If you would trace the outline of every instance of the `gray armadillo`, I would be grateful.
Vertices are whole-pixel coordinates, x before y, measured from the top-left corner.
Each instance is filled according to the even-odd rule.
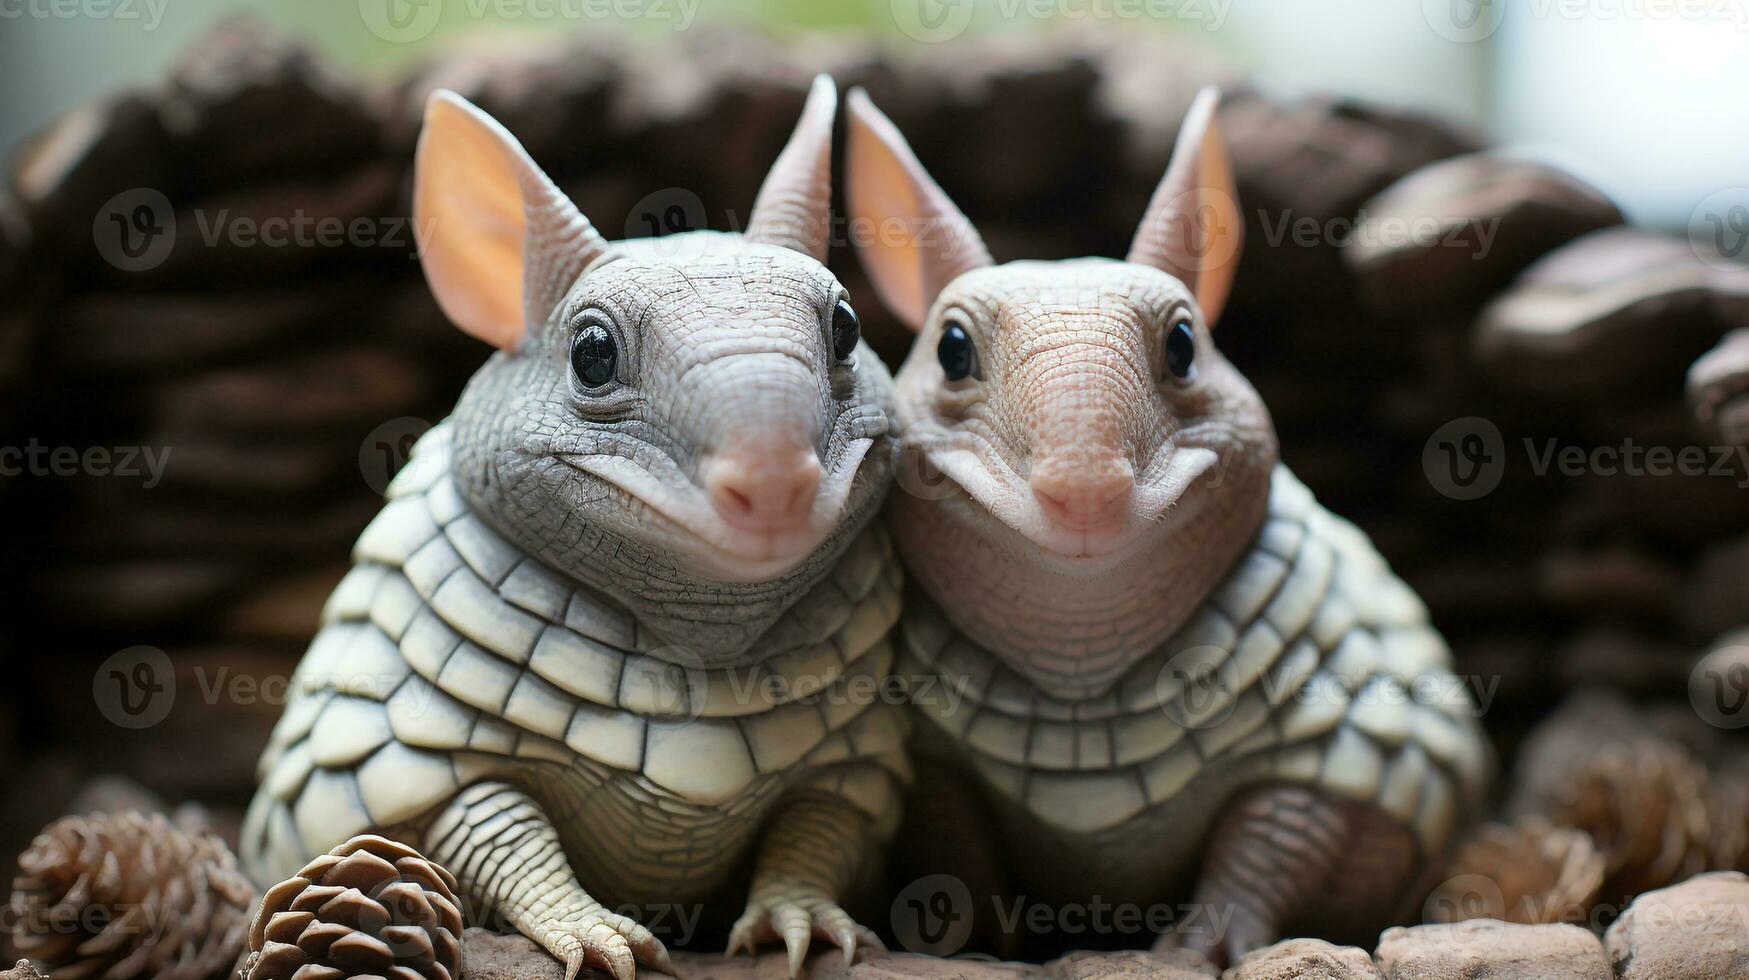
[[[929,235],[858,242],[882,299],[920,335],[896,379],[902,462],[891,522],[914,585],[901,628],[899,673],[919,681],[917,703],[924,718],[915,751],[942,755],[971,771],[1003,828],[1018,887],[1036,901],[1158,903],[1194,893],[1201,918],[1181,918],[1174,936],[1224,960],[1276,939],[1281,928],[1337,906],[1376,918],[1483,793],[1490,763],[1472,699],[1421,604],[1355,527],[1327,513],[1279,462],[1272,422],[1255,391],[1215,349],[1209,335],[1229,288],[1243,230],[1209,91],[1198,98],[1128,259],[993,264],[976,231],[926,173],[891,123],[858,91],[851,94],[847,170],[849,210],[857,223],[929,229]],[[909,481],[912,462],[932,479]]]
[[[840,908],[896,828],[898,787],[907,778],[903,711],[878,691],[894,656],[886,635],[898,617],[899,567],[876,516],[889,480],[890,379],[861,340],[843,288],[825,268],[835,87],[817,78],[796,131],[761,189],[745,235],[703,232],[608,244],[495,121],[450,92],[431,98],[416,160],[415,215],[426,274],[444,310],[461,328],[498,346],[445,421],[425,436],[355,549],[355,565],[333,595],[260,766],[262,785],[249,811],[241,845],[250,873],[265,886],[294,872],[307,858],[369,828],[406,840],[454,871],[476,915],[499,915],[566,962],[568,977],[590,963],[626,980],[640,963],[669,969],[666,946],[626,909],[683,917],[688,909],[737,911],[730,948],[782,938],[795,968],[815,935],[853,952],[877,941]]]

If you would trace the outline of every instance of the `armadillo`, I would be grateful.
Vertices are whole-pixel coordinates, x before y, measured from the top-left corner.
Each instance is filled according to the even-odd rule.
[[[995,265],[975,229],[926,172],[893,124],[859,90],[851,94],[846,193],[853,221],[930,233],[857,243],[884,302],[919,335],[895,382],[902,457],[890,521],[912,584],[900,630],[899,674],[918,682],[916,755],[944,756],[973,780],[1002,830],[1005,864],[1025,898],[1047,903],[1196,901],[1159,942],[1193,945],[1221,963],[1278,938],[1284,925],[1386,914],[1483,793],[1492,766],[1473,699],[1421,603],[1355,526],[1327,512],[1280,462],[1274,427],[1258,394],[1213,345],[1210,332],[1229,291],[1243,227],[1210,91],[1198,96],[1126,262],[1094,258]]]
[[[908,777],[903,704],[877,691],[890,670],[901,577],[890,539],[875,519],[889,483],[891,378],[864,344],[843,287],[825,267],[835,86],[823,76],[815,81],[797,128],[761,189],[744,234],[701,231],[608,244],[500,124],[451,92],[430,99],[416,158],[415,215],[424,270],[441,307],[460,328],[497,346],[446,419],[425,435],[354,550],[354,565],[332,595],[260,765],[261,784],[241,837],[247,868],[265,887],[349,836],[374,829],[419,847],[454,872],[476,917],[509,923],[566,962],[567,977],[592,964],[627,980],[641,963],[672,972],[666,945],[639,917],[684,921],[724,908],[731,949],[782,938],[794,972],[815,936],[839,945],[847,958],[879,941],[842,909],[896,829],[899,788]]]

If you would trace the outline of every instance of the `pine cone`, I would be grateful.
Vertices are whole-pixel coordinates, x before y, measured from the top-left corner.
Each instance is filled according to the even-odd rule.
[[[1645,736],[1602,747],[1553,787],[1546,814],[1555,824],[1586,831],[1607,860],[1605,892],[1613,901],[1672,884],[1708,868],[1712,843],[1709,828],[1707,783],[1704,769],[1682,747],[1663,739]]]
[[[1556,826],[1541,817],[1526,817],[1513,824],[1489,824],[1478,831],[1459,850],[1451,862],[1447,881],[1434,893],[1427,906],[1430,921],[1449,922],[1484,916],[1527,925],[1584,920],[1599,897],[1607,864],[1585,831]],[[1472,902],[1477,877],[1492,885],[1499,895],[1490,894],[1480,903]]]
[[[161,816],[128,812],[63,818],[47,827],[20,858],[11,901],[14,947],[58,980],[156,978],[160,980],[202,980],[223,973],[242,947],[255,894],[223,841],[213,835],[180,830]]]
[[[248,935],[249,951],[240,972],[242,980],[330,980],[364,975],[401,980],[455,980],[460,977],[462,920],[453,876],[406,845],[374,835],[361,835],[310,862],[297,875],[269,889]]]

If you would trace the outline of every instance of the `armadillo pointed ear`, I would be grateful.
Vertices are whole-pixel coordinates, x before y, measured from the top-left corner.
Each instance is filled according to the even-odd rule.
[[[831,187],[831,145],[837,105],[836,85],[830,76],[822,73],[814,78],[797,127],[758,191],[745,236],[748,240],[791,248],[825,263],[829,246]]]
[[[1168,169],[1153,195],[1126,260],[1155,267],[1183,281],[1191,290],[1207,324],[1217,323],[1236,273],[1243,236],[1243,223],[1238,206],[1234,177],[1216,115],[1219,92],[1211,86],[1200,91],[1183,123]]]
[[[862,263],[885,304],[914,331],[919,330],[941,289],[965,272],[993,264],[990,254],[975,228],[923,168],[899,131],[875,106],[860,87],[848,96],[849,123],[846,166],[847,201],[853,235]]]
[[[514,349],[530,324],[543,324],[584,268],[608,249],[608,243],[530,158],[522,146],[501,124],[454,92],[439,90],[429,98],[415,156],[414,221],[424,274],[441,308],[460,329],[503,350]]]

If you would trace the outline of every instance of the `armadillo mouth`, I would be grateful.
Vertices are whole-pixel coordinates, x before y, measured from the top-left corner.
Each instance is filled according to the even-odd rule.
[[[1178,519],[1191,485],[1217,469],[1218,453],[1204,448],[1181,447],[1169,453],[1162,466],[1147,468],[1131,496],[1128,508],[1096,529],[1069,528],[1054,521],[1039,504],[1027,480],[994,451],[983,451],[975,444],[931,451],[928,457],[939,471],[993,518],[1052,557],[1075,563],[1092,563],[1127,556],[1153,540],[1154,535]]]
[[[617,454],[561,454],[556,457],[573,469],[612,485],[647,509],[652,550],[668,552],[680,564],[702,565],[724,581],[765,581],[782,576],[812,554],[843,521],[857,474],[874,441],[872,436],[849,440],[823,476],[813,504],[805,520],[782,529],[750,530],[731,526],[716,513],[704,491],[684,475],[680,468],[665,456],[656,461],[636,460]]]

